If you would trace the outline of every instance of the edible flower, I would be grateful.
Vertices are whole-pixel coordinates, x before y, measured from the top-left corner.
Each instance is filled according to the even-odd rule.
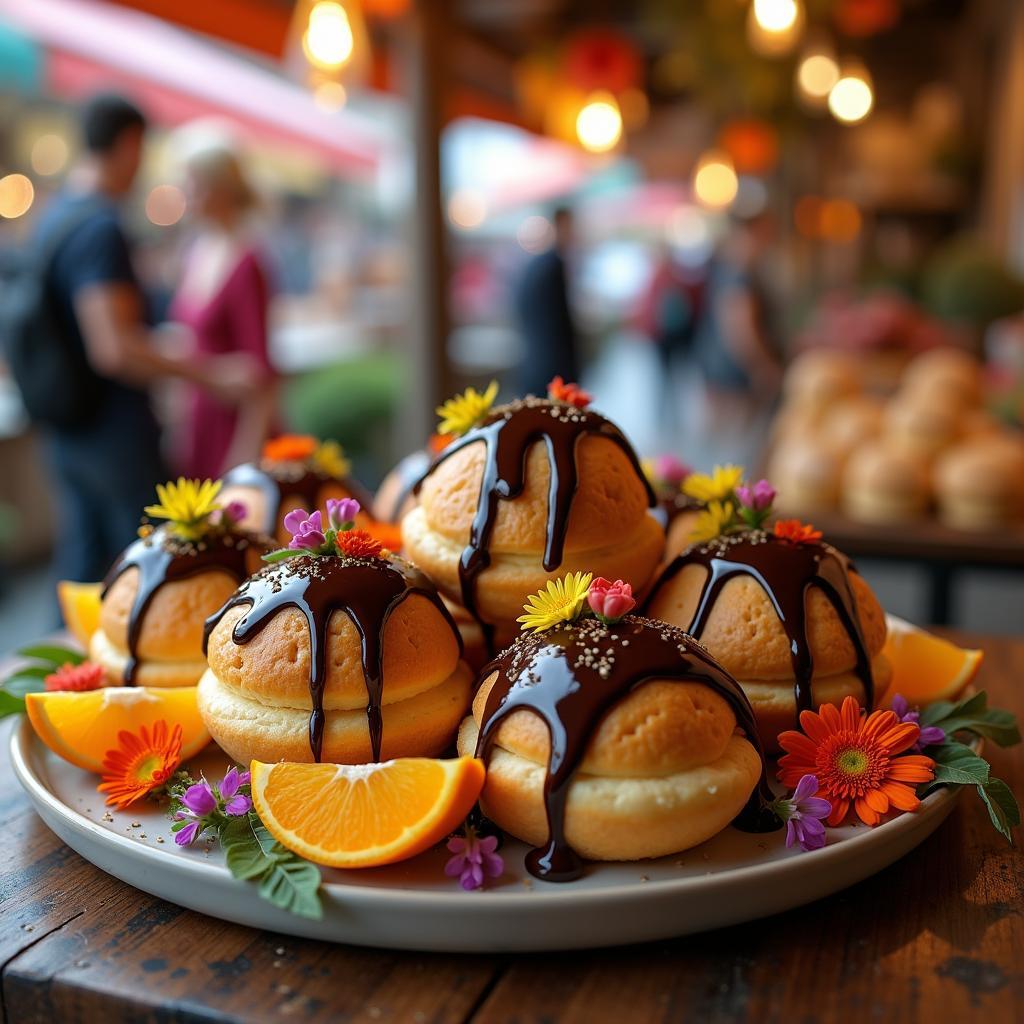
[[[568,404],[580,409],[586,408],[592,400],[592,396],[573,382],[565,382],[561,376],[557,375],[549,382],[547,390],[548,398],[552,401]]]
[[[339,533],[335,541],[338,553],[353,558],[376,558],[381,554],[383,547],[382,543],[371,535],[368,531],[361,529],[353,529]]]
[[[797,842],[805,852],[823,847],[826,841],[825,830],[822,820],[828,817],[832,809],[831,802],[816,795],[820,788],[817,777],[811,773],[801,777],[790,797],[780,797],[771,803],[771,808],[786,825],[786,847],[790,848]]]
[[[700,543],[709,541],[727,532],[734,526],[735,508],[732,502],[710,501],[707,506],[698,513],[688,538],[691,543]]]
[[[711,475],[696,473],[689,474],[682,483],[682,491],[690,497],[702,502],[723,501],[732,497],[736,487],[740,484],[743,476],[743,468],[735,465],[715,466]]]
[[[915,811],[919,804],[914,786],[933,779],[934,760],[921,754],[904,754],[919,740],[920,728],[915,722],[900,722],[896,712],[878,709],[867,716],[853,697],[845,697],[841,709],[832,704],[823,704],[817,713],[805,709],[799,717],[801,731],[789,730],[779,734],[779,744],[787,752],[779,761],[778,777],[787,786],[796,786],[805,775],[814,775],[818,781],[817,797],[829,800],[833,807],[826,820],[831,827],[843,823],[851,808],[867,826],[876,826],[887,811]]]
[[[190,845],[208,829],[219,825],[225,817],[237,817],[247,814],[252,808],[251,796],[241,790],[250,785],[250,773],[232,766],[220,782],[212,785],[204,778],[197,782],[187,779],[188,784],[176,790],[169,787],[175,844],[183,847]]]
[[[73,691],[78,692],[95,690],[104,686],[105,674],[103,667],[99,664],[85,660],[79,664],[65,663],[56,670],[44,677],[44,687],[46,691]]]
[[[497,380],[492,380],[486,390],[481,394],[473,387],[468,387],[464,392],[449,399],[435,410],[437,414],[441,418],[436,433],[461,436],[477,425],[486,417],[494,403],[498,393],[499,386]]]
[[[272,462],[304,462],[311,458],[316,451],[319,443],[316,438],[310,435],[297,435],[285,434],[269,440],[264,444],[262,456],[266,460]]]
[[[776,491],[766,479],[761,479],[752,485],[742,484],[735,488],[735,494],[738,504],[738,513],[743,522],[752,529],[760,529],[771,512],[772,505],[776,496]]]
[[[528,598],[528,602],[523,606],[525,614],[517,618],[523,629],[531,629],[535,632],[541,632],[560,623],[575,621],[580,615],[593,579],[592,573],[567,573],[562,579],[548,581],[545,588]]]
[[[652,459],[645,459],[642,464],[645,474],[653,485],[674,489],[678,489],[686,478],[692,474],[692,469],[674,455],[665,453],[657,455]]]
[[[124,809],[166,783],[176,770],[181,760],[182,726],[176,723],[172,730],[162,718],[150,727],[141,726],[137,734],[122,729],[118,734],[118,747],[107,752],[104,758],[102,780],[97,790],[108,794],[106,803]]]
[[[448,447],[455,438],[454,435],[447,433],[433,433],[428,440],[427,447],[430,453],[434,455],[438,455]]]
[[[926,747],[943,743],[947,739],[945,730],[936,725],[920,727],[920,732],[917,740],[911,749],[920,753]],[[920,719],[920,709],[916,707],[911,708],[908,701],[901,694],[895,694],[891,701],[891,709],[902,723],[911,723],[919,725]]]
[[[320,443],[310,456],[310,461],[314,468],[327,475],[342,480],[351,474],[351,463],[340,444],[333,440],[327,440]]]
[[[618,579],[613,583],[599,576],[591,583],[587,596],[587,601],[591,609],[600,621],[606,624],[612,624],[618,621],[637,605],[632,593],[631,584]]]
[[[822,531],[816,529],[810,524],[806,524],[796,519],[778,520],[774,525],[774,537],[796,544],[818,542],[822,537]]]
[[[326,504],[329,525],[336,530],[346,530],[351,529],[361,508],[360,504],[357,500],[350,498],[342,499],[327,499]]]
[[[464,837],[454,836],[447,842],[447,848],[453,855],[446,863],[444,871],[448,877],[457,877],[463,889],[469,891],[483,888],[486,877],[497,878],[504,872],[504,863],[502,857],[496,852],[498,841],[495,836],[479,837],[471,826],[466,825]]]
[[[236,525],[244,520],[248,512],[248,508],[242,501],[232,500],[220,509],[218,522],[223,525],[230,527]]]
[[[159,504],[146,506],[144,512],[148,517],[166,519],[171,523],[169,529],[185,540],[196,540],[203,534],[211,514],[220,509],[217,498],[222,485],[220,480],[190,480],[180,476],[178,480],[156,485]]]
[[[322,521],[322,514],[319,509],[311,513],[299,509],[294,509],[286,515],[283,522],[286,529],[292,534],[292,538],[288,545],[288,549],[311,551],[316,551],[324,547],[326,543],[326,538]]]

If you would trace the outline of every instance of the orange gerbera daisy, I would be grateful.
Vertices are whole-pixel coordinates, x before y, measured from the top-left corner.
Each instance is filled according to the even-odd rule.
[[[592,400],[592,396],[573,382],[565,382],[560,375],[554,377],[548,385],[548,397],[553,401],[565,402],[581,409],[586,407]]]
[[[774,535],[778,538],[796,543],[807,543],[822,540],[822,531],[816,529],[810,524],[806,524],[796,519],[778,520],[774,525]]]
[[[157,721],[149,728],[142,726],[137,735],[122,729],[118,735],[118,748],[107,751],[103,763],[104,772],[98,790],[108,794],[106,803],[123,809],[167,782],[181,762],[182,726],[176,723],[172,731],[163,719]]]
[[[830,801],[833,809],[826,822],[834,827],[845,819],[852,803],[859,818],[870,827],[876,825],[889,810],[912,811],[920,804],[913,787],[933,778],[934,760],[922,755],[897,756],[914,745],[921,730],[916,723],[902,722],[893,711],[876,711],[866,716],[854,697],[845,697],[841,710],[830,704],[823,704],[817,713],[803,710],[800,715],[801,731],[785,731],[779,737],[779,744],[788,753],[779,760],[778,778],[787,786],[794,787],[804,775],[813,774],[820,785],[816,795]]]
[[[373,558],[379,555],[383,546],[381,541],[375,539],[367,530],[359,529],[354,529],[338,533],[336,540],[336,545],[340,554],[355,558]]]
[[[266,442],[263,449],[263,458],[273,462],[303,462],[310,458],[318,448],[319,443],[315,437],[307,435],[281,435]]]
[[[385,548],[391,551],[397,552],[401,550],[402,544],[401,530],[399,525],[373,520],[367,520],[364,524],[364,532],[368,534],[372,540],[377,541]]]

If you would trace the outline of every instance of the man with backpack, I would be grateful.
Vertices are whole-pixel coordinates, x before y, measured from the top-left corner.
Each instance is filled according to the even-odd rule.
[[[101,578],[117,554],[134,536],[143,505],[152,499],[154,483],[166,477],[160,446],[160,431],[150,403],[148,386],[161,378],[186,378],[235,401],[258,379],[258,370],[247,361],[228,358],[206,364],[158,346],[146,321],[143,294],[132,266],[130,248],[120,222],[118,205],[130,192],[140,164],[146,123],[142,112],[124,97],[106,94],[94,97],[83,108],[81,118],[83,155],[64,189],[43,212],[19,273],[8,281],[0,315],[0,334],[5,360],[21,391],[28,414],[44,436],[55,481],[58,522],[55,563],[58,578],[93,580]]]

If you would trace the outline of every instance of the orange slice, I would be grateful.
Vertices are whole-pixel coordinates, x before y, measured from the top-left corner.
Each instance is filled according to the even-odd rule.
[[[69,631],[87,651],[90,639],[99,626],[102,583],[84,583],[62,580],[57,583],[57,596],[64,621]]]
[[[961,648],[949,641],[921,630],[895,627],[890,629],[883,652],[893,666],[892,681],[888,691],[889,695],[900,694],[912,704],[923,704],[956,698],[974,678],[983,659],[983,651]]]
[[[318,864],[344,868],[369,867],[397,862],[417,855],[446,837],[462,822],[475,803],[483,786],[485,772],[481,760],[464,757],[450,760],[406,758],[376,764],[348,765],[291,763],[265,764],[256,760],[251,763],[251,791],[256,810],[266,827],[283,846]]]
[[[182,724],[182,760],[192,757],[209,742],[210,738],[198,711],[195,687],[163,688],[108,687],[86,692],[42,692],[26,694],[26,711],[37,735],[54,753],[81,768],[101,775],[104,755],[118,746],[119,730],[135,732],[143,725],[150,726],[162,718],[171,726]]]

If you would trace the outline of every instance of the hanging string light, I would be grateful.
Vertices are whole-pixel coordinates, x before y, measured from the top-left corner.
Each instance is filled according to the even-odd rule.
[[[621,111],[614,96],[607,92],[595,92],[590,95],[576,117],[575,125],[577,138],[583,147],[592,153],[604,153],[614,149],[622,137],[623,125]]]
[[[864,120],[870,112],[874,103],[874,96],[870,76],[863,64],[846,64],[841,72],[840,76],[828,94],[828,106],[830,111],[837,120],[845,124],[855,124]]]
[[[752,49],[765,56],[781,56],[791,51],[800,36],[804,21],[804,10],[800,0],[752,0],[747,19],[747,36]]]
[[[722,150],[711,150],[702,155],[696,166],[693,177],[693,191],[700,204],[710,209],[720,210],[728,207],[736,197],[738,190],[738,179],[731,158]]]

